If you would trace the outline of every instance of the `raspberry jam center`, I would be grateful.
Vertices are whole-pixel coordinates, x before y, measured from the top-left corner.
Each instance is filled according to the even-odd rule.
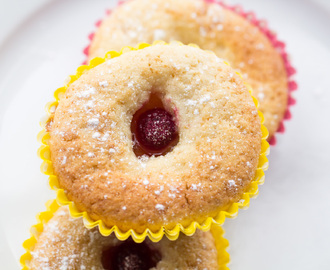
[[[161,255],[159,251],[155,249],[152,249],[145,243],[138,244],[131,240],[127,240],[117,246],[111,247],[103,251],[101,260],[104,270],[148,270],[156,266],[161,259]]]
[[[156,94],[152,94],[148,102],[134,114],[131,127],[133,142],[133,149],[136,156],[148,155],[149,156],[156,156],[163,155],[171,151],[178,142],[178,133],[177,126],[175,122],[175,117],[170,112],[166,110],[160,98]]]

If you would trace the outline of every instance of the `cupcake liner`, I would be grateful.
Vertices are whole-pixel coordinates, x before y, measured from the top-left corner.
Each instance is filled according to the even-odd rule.
[[[23,242],[23,248],[25,249],[25,253],[20,257],[20,263],[22,267],[22,270],[28,270],[30,269],[29,265],[31,261],[32,257],[32,253],[40,235],[43,232],[44,226],[53,216],[55,212],[59,209],[60,205],[54,200],[49,200],[46,204],[46,211],[40,212],[37,216],[37,223],[30,228],[30,238],[29,238]],[[221,226],[213,225],[211,231],[215,241],[215,245],[218,253],[218,258],[219,270],[230,270],[227,266],[230,260],[230,257],[227,251],[229,244],[228,240],[224,238],[224,231]]]
[[[98,226],[101,234],[107,236],[114,232],[118,239],[124,240],[131,236],[135,242],[141,242],[147,237],[156,242],[160,241],[165,234],[170,240],[176,240],[181,232],[187,235],[193,235],[196,230],[208,231],[213,223],[220,225],[224,223],[226,217],[236,217],[238,213],[238,209],[248,207],[250,199],[258,194],[258,185],[264,183],[264,172],[268,167],[268,161],[266,157],[269,152],[269,145],[266,140],[268,136],[268,132],[263,123],[264,119],[262,113],[258,111],[261,121],[262,138],[261,147],[261,151],[258,165],[255,176],[245,192],[237,203],[231,204],[226,210],[222,210],[214,217],[208,217],[201,224],[195,221],[186,226],[179,223],[172,227],[161,226],[157,231],[152,231],[148,228],[142,233],[138,233],[132,229],[127,231],[121,231],[117,226],[109,227],[101,220],[92,220],[87,213],[78,210],[73,201],[68,199],[64,190],[60,188],[58,180],[54,172],[50,156],[50,151],[48,143],[50,134],[45,129],[45,125],[50,118],[56,107],[61,97],[69,86],[75,81],[86,71],[106,61],[106,59],[117,57],[126,52],[134,50],[139,50],[151,46],[161,44],[170,45],[161,41],[155,41],[152,45],[144,43],[139,44],[136,48],[130,47],[124,47],[120,52],[112,51],[108,52],[104,58],[98,58],[92,59],[88,65],[80,66],[77,70],[76,75],[71,75],[68,82],[65,86],[58,89],[54,92],[55,101],[49,102],[46,106],[47,117],[43,120],[41,124],[44,129],[39,133],[38,138],[42,145],[38,150],[38,154],[43,161],[41,167],[41,171],[45,174],[49,176],[49,183],[52,189],[56,191],[57,195],[57,202],[61,205],[69,205],[70,213],[73,218],[83,217],[84,223],[87,228],[92,228]],[[246,84],[256,106],[258,109],[258,102],[251,94],[251,87]],[[179,42],[172,42],[180,46],[184,45]],[[195,45],[189,44],[190,46],[199,47]],[[237,72],[240,77],[242,76]]]
[[[243,8],[239,5],[230,5],[221,0],[203,0],[208,3],[218,4],[225,8],[230,10],[243,17],[258,28],[260,31],[266,35],[275,49],[279,52],[284,62],[287,75],[288,83],[288,99],[287,108],[283,118],[276,132],[277,133],[284,133],[285,129],[284,122],[290,120],[292,117],[290,110],[292,106],[296,104],[296,99],[292,96],[292,92],[298,89],[298,85],[293,77],[296,73],[296,69],[292,66],[289,55],[286,51],[286,44],[278,39],[276,33],[269,29],[267,21],[262,19],[258,19],[255,13],[251,11],[246,13]],[[95,23],[96,29],[88,36],[89,42],[88,46],[84,48],[83,52],[86,57],[89,55],[89,50],[91,43],[98,28],[102,22],[102,18]],[[269,144],[273,146],[276,145],[276,134],[269,138],[268,139]],[[112,9],[106,10],[106,16],[112,13]],[[118,6],[126,1],[118,1]],[[87,64],[87,59],[83,63],[83,65]]]

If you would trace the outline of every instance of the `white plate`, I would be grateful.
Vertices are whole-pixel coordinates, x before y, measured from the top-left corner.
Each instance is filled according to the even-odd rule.
[[[330,259],[328,253],[330,249],[330,202],[329,198],[330,184],[330,175],[329,171],[330,155],[329,135],[330,129],[330,84],[328,66],[330,59],[330,34],[328,28],[330,24],[330,11],[322,4],[323,0],[312,1],[286,0],[271,1],[253,0],[246,1],[240,0],[246,9],[252,9],[261,17],[267,18],[272,28],[277,30],[281,38],[288,43],[288,48],[298,72],[297,78],[300,88],[296,95],[299,104],[293,108],[293,120],[286,123],[286,134],[278,136],[278,145],[272,148],[270,159],[270,168],[266,176],[266,183],[260,190],[260,194],[257,200],[252,200],[250,208],[246,211],[240,211],[238,219],[226,221],[226,237],[231,241],[231,270],[329,269]],[[54,193],[48,190],[47,177],[39,172],[40,161],[36,154],[38,146],[36,135],[40,129],[38,122],[44,113],[43,108],[47,101],[51,100],[54,89],[62,85],[63,80],[85,59],[82,50],[88,42],[87,36],[94,28],[94,22],[103,16],[105,8],[114,5],[114,1],[60,0],[50,2],[38,9],[5,40],[0,49],[0,200],[0,251],[1,269],[19,269],[18,260],[23,251],[20,244],[29,236],[28,229],[35,221],[35,214],[45,209],[44,204],[46,200],[54,197]]]

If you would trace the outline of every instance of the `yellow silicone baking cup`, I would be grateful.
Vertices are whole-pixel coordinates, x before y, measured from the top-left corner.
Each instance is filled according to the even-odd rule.
[[[53,216],[55,212],[59,209],[60,205],[54,200],[49,200],[46,204],[47,210],[38,214],[37,217],[37,224],[33,225],[30,230],[30,238],[24,241],[23,246],[26,252],[22,255],[20,259],[20,263],[22,267],[22,270],[27,270],[31,268],[29,266],[33,256],[32,253],[40,235],[43,232],[44,226]],[[219,226],[214,224],[211,228],[211,232],[215,240],[215,243],[218,254],[218,260],[219,270],[226,270],[230,269],[227,266],[230,260],[230,257],[227,251],[229,244],[228,240],[223,237],[225,231]]]
[[[70,213],[73,218],[83,217],[85,226],[91,228],[98,226],[101,234],[107,236],[114,232],[118,240],[124,240],[131,236],[135,242],[142,242],[148,236],[154,242],[160,241],[165,234],[170,240],[176,240],[181,232],[189,236],[193,235],[196,230],[208,231],[213,223],[220,225],[224,223],[226,217],[236,217],[240,208],[246,208],[249,206],[250,198],[255,197],[258,193],[258,185],[264,184],[264,172],[268,167],[268,163],[267,156],[269,152],[269,145],[266,140],[268,136],[268,132],[266,128],[263,124],[264,120],[262,113],[258,110],[258,113],[261,120],[262,141],[261,146],[261,151],[258,165],[255,176],[253,180],[248,187],[246,191],[241,197],[239,201],[229,206],[226,210],[222,210],[214,217],[208,217],[201,223],[195,221],[186,226],[179,223],[174,227],[168,228],[165,226],[161,226],[158,231],[152,231],[148,228],[142,233],[138,233],[132,229],[127,231],[122,231],[116,226],[109,227],[101,220],[94,220],[85,212],[79,211],[73,202],[68,199],[64,190],[60,188],[59,182],[54,172],[50,156],[50,149],[48,144],[50,136],[44,127],[54,112],[61,98],[69,86],[81,76],[84,72],[97,66],[109,59],[117,57],[129,51],[139,50],[150,46],[159,45],[174,45],[183,46],[183,44],[176,41],[169,44],[162,41],[156,41],[152,44],[142,43],[135,47],[124,47],[120,52],[114,51],[109,51],[104,58],[95,58],[90,61],[89,65],[84,65],[79,67],[75,75],[71,75],[67,83],[64,87],[58,88],[54,94],[55,100],[46,104],[46,111],[48,115],[41,123],[43,129],[38,135],[38,139],[42,145],[38,150],[38,154],[43,161],[41,167],[41,171],[45,174],[49,176],[49,183],[52,189],[57,192],[57,202],[61,205],[69,205]],[[254,103],[258,109],[258,103],[257,99],[252,96],[250,86],[246,84],[253,99]],[[189,44],[189,46],[198,47],[197,45]],[[243,76],[237,72],[240,77]]]

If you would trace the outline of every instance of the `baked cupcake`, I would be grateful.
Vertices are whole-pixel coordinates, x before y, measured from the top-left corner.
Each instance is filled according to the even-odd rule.
[[[97,56],[103,57],[108,50],[118,50],[125,45],[134,46],[140,42],[151,43],[155,40],[163,40],[167,42],[177,40],[186,44],[193,43],[204,49],[213,51],[218,56],[227,60],[233,68],[239,70],[243,77],[253,88],[253,95],[260,101],[260,111],[264,114],[266,126],[272,139],[276,131],[284,129],[281,123],[284,117],[289,117],[288,106],[288,88],[295,89],[296,85],[293,81],[288,85],[288,78],[294,70],[287,62],[287,55],[281,53],[284,44],[277,42],[269,31],[265,32],[259,25],[237,13],[212,1],[192,0],[183,0],[179,1],[173,0],[166,1],[160,0],[133,0],[126,2],[118,7],[103,21],[93,37],[91,45],[88,49],[89,60]]]
[[[52,216],[49,221],[44,222],[43,229],[35,240],[35,244],[29,249],[30,258],[28,260],[22,259],[23,264],[27,269],[34,270],[56,270],[61,269],[72,270],[76,269],[113,270],[118,269],[122,270],[175,269],[222,269],[224,266],[222,262],[228,260],[228,254],[224,251],[227,245],[227,241],[223,239],[221,235],[214,232],[213,236],[211,232],[198,232],[192,237],[182,235],[174,242],[167,239],[162,239],[158,244],[147,240],[140,244],[135,243],[131,239],[123,242],[113,236],[105,237],[100,234],[96,229],[89,230],[84,227],[82,219],[71,219],[67,207],[61,207],[54,213],[46,213]],[[216,241],[222,245],[217,251]],[[223,232],[219,228],[217,232]],[[214,239],[215,236],[220,239]]]
[[[133,49],[120,55],[114,52],[109,53],[110,60],[95,59],[87,71],[78,69],[78,73],[67,86],[47,124],[47,133],[43,135],[43,140],[48,146],[41,148],[41,155],[45,160],[52,185],[59,189],[59,201],[65,204],[73,202],[76,217],[84,213],[92,227],[98,224],[109,229],[105,234],[118,230],[124,239],[131,235],[135,237],[140,234],[139,242],[147,235],[156,234],[154,240],[161,238],[165,231],[171,239],[175,239],[181,229],[191,235],[202,223],[204,230],[209,229],[211,223],[237,213],[237,201],[243,206],[248,204],[249,194],[257,193],[257,183],[262,181],[267,145],[264,141],[265,135],[257,109],[247,87],[233,69],[212,53],[190,46],[176,44],[149,46],[143,43],[138,50]]]

